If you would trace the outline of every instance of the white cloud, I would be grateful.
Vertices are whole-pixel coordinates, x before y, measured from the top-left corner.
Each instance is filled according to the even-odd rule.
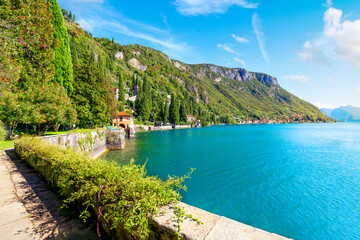
[[[94,24],[95,26],[94,22],[90,20],[89,22],[82,18],[78,20],[77,21],[83,29],[90,32],[94,29]]]
[[[249,43],[249,40],[243,37],[238,36],[234,34],[231,34],[232,37],[237,41],[241,43]]]
[[[122,24],[114,22],[105,22],[107,21],[103,22],[103,27],[110,27],[109,30],[125,35],[149,41],[153,43],[158,44],[170,50],[172,50],[178,52],[184,52],[188,50],[187,48],[187,44],[185,43],[176,43],[171,39],[160,39],[148,34],[140,32],[136,32],[131,30],[126,26]]]
[[[307,76],[303,75],[284,75],[283,78],[286,79],[299,82],[304,83],[310,83],[310,81]]]
[[[328,77],[327,81],[331,83],[335,82],[335,79],[331,77]]]
[[[163,13],[161,13],[160,16],[161,16],[164,23],[167,27],[170,31],[171,29],[171,28],[168,23],[167,18],[167,16]]]
[[[342,10],[329,7],[325,13],[323,18],[324,22],[324,29],[322,33],[319,37],[315,38],[310,41],[306,41],[303,47],[303,49],[298,51],[298,56],[300,61],[312,61],[324,63],[331,59],[341,59],[359,68],[360,68],[360,19],[352,21],[350,20],[344,20]]]
[[[220,48],[221,48],[226,51],[233,54],[240,55],[239,53],[234,50],[230,47],[224,44],[217,44],[217,47]]]
[[[302,49],[298,51],[298,60],[304,62],[314,61],[319,63],[328,64],[328,62],[325,57],[323,53],[319,48],[318,46],[314,46],[310,41],[306,41],[303,46],[303,49]]]
[[[356,94],[360,94],[360,84],[354,91]]]
[[[104,28],[110,31],[118,33],[124,35],[141,39],[160,45],[166,49],[169,55],[178,55],[185,54],[189,53],[189,48],[186,42],[176,42],[171,38],[161,38],[153,36],[153,35],[138,31],[134,31],[129,28],[125,25],[116,21],[112,21],[112,22],[104,20],[98,20],[100,19],[95,20],[91,19],[87,20],[81,19],[77,21],[81,27],[88,31],[91,31],[96,28]]]
[[[243,68],[244,67],[247,65],[245,65],[245,61],[236,57],[232,58],[237,62],[241,64]]]
[[[339,58],[349,62],[355,66],[360,67],[360,20],[351,21],[349,20],[342,20],[342,11],[338,9],[330,8],[324,13],[324,20],[325,24],[324,29],[324,34],[326,37],[334,39],[336,46],[336,52]]]
[[[258,4],[249,2],[245,0],[175,0],[175,4],[177,7],[177,11],[186,16],[191,16],[206,15],[214,13],[225,13],[229,7],[234,6],[232,5],[238,6],[244,8],[257,8]]]
[[[329,8],[333,5],[333,4],[332,0],[327,0],[326,3],[323,3],[323,6]]]
[[[319,108],[320,109],[322,108],[333,109],[337,108],[337,106],[330,104],[323,103],[319,102],[314,102],[313,104]]]
[[[252,17],[252,22],[253,30],[256,36],[259,46],[261,52],[263,57],[267,64],[268,66],[269,64],[269,57],[267,51],[265,47],[265,38],[263,33],[261,30],[261,21],[259,18],[257,13],[254,13]]]

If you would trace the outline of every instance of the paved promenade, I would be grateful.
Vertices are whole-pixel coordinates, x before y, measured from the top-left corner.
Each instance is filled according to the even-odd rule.
[[[77,218],[62,215],[59,210],[61,204],[56,195],[48,189],[45,182],[29,167],[23,162],[16,158],[14,151],[4,151],[0,150],[0,240],[22,240],[45,239],[68,239],[85,240],[99,239],[95,231],[83,225],[81,221]]]

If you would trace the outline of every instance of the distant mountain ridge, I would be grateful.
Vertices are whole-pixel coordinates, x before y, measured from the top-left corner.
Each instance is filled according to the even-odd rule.
[[[348,105],[350,106],[341,106],[335,109],[331,109],[325,108],[320,109],[322,113],[323,113],[327,116],[339,121],[349,122],[360,121],[360,107],[355,107]]]

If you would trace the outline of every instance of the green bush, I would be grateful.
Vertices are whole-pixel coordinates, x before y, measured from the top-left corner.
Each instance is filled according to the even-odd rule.
[[[179,177],[169,177],[167,181],[163,181],[156,177],[146,175],[145,166],[140,166],[132,164],[123,166],[119,166],[114,162],[109,162],[101,159],[95,160],[91,159],[80,153],[65,149],[47,143],[41,139],[30,137],[24,137],[15,141],[15,148],[18,155],[24,160],[34,167],[52,186],[56,188],[61,196],[65,199],[64,204],[76,204],[80,206],[81,210],[81,216],[84,220],[90,216],[95,212],[100,220],[107,229],[114,229],[123,228],[135,238],[147,239],[150,233],[148,219],[159,212],[159,207],[171,203],[177,204],[181,197],[179,193],[179,189],[187,189],[182,183],[189,176]]]
[[[7,136],[7,132],[5,128],[5,126],[0,120],[0,142],[4,141],[5,140]]]

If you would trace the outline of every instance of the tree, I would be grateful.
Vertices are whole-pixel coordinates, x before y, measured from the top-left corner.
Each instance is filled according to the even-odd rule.
[[[69,17],[71,20],[72,18],[72,12],[70,10]]]
[[[137,78],[135,72],[133,75],[133,85],[132,83],[133,87],[134,88],[137,84],[138,86],[138,83]]]
[[[137,116],[141,116],[140,112],[142,101],[143,92],[142,89],[143,89],[142,87],[142,83],[140,80],[138,86],[138,91],[136,96],[135,105],[136,114]]]
[[[103,125],[109,123],[114,110],[110,107],[111,99],[111,91],[107,82],[104,81],[102,75],[96,67],[93,58],[93,52],[88,52],[82,64],[75,66],[74,90],[71,95],[72,102],[78,113],[79,126],[90,127],[94,125]]]
[[[169,112],[169,106],[167,100],[164,105],[164,109],[163,122],[166,124],[168,122]]]
[[[65,15],[67,18],[68,14],[68,11],[65,9],[61,9],[61,11],[64,17]]]
[[[181,102],[180,109],[180,121],[185,122],[186,124],[187,120],[187,107],[185,99],[184,98]]]
[[[180,119],[179,110],[179,105],[177,101],[176,96],[177,95],[173,94],[171,96],[171,102],[169,110],[169,119],[170,123],[174,124],[178,124]]]
[[[59,46],[55,50],[55,57],[54,61],[55,67],[55,76],[54,80],[64,87],[68,93],[71,93],[73,89],[73,69],[70,48],[69,42],[69,38],[62,13],[61,14],[61,9],[56,0],[49,0],[51,10],[54,17],[52,23],[55,29],[54,38],[59,42]],[[70,11],[70,16],[72,14]]]
[[[119,72],[119,101],[124,102],[125,102],[124,84],[123,76],[121,72]]]
[[[145,77],[143,83],[143,92],[141,98],[140,106],[139,111],[140,109],[140,115],[144,120],[148,120],[150,116],[151,106],[151,86],[149,81],[147,77]]]
[[[14,0],[2,1],[0,15],[0,25],[2,33],[1,37],[6,48],[1,48],[0,59],[0,67],[5,70],[0,72],[0,77],[1,81],[0,90],[0,117],[3,122],[10,127],[10,131],[13,133],[19,123],[45,125],[55,112],[45,111],[45,104],[50,109],[54,107],[49,101],[55,102],[54,96],[46,101],[42,98],[44,95],[51,96],[52,92],[47,91],[49,84],[53,81],[55,73],[54,63],[55,49],[58,45],[58,41],[54,40],[54,34],[55,30],[52,24],[48,24],[54,21],[54,17],[49,8],[50,3],[44,1]],[[57,102],[59,105],[58,111],[62,111],[64,98]],[[13,76],[7,76],[10,72]],[[5,58],[11,59],[10,62]]]
[[[53,20],[48,8],[49,6],[45,1],[14,0],[3,0],[0,9],[1,46],[6,46],[0,48],[0,79],[3,80],[2,83],[10,84],[11,87],[23,85],[28,80],[33,82],[42,81],[47,81],[53,79],[53,63],[54,53],[53,48],[57,46],[56,41],[53,40],[54,28],[49,22]],[[9,74],[16,74],[10,77]]]
[[[73,21],[76,21],[76,18],[74,13],[73,16]]]

